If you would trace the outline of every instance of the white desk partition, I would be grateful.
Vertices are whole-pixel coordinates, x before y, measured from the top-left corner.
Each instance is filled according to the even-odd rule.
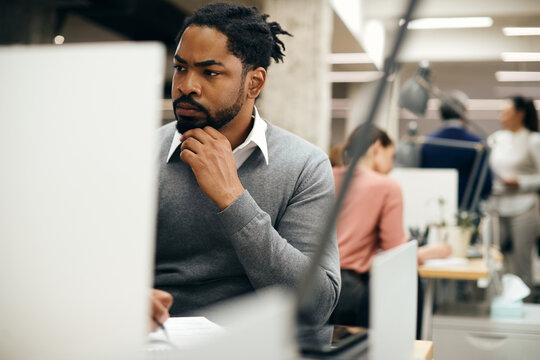
[[[416,330],[417,298],[417,241],[410,241],[395,248],[379,253],[374,257],[370,271],[370,312],[369,347],[369,359],[374,360],[384,360],[388,359],[401,360],[409,360],[413,353]]]
[[[164,71],[164,48],[159,44],[111,43],[107,44],[48,46],[17,46],[0,48],[0,161],[2,174],[0,180],[0,359],[136,359],[146,336],[148,324],[148,290],[151,285],[156,202],[156,177],[153,140],[159,123]]]

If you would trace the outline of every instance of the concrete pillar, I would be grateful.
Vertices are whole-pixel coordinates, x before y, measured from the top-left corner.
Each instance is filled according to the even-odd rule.
[[[286,47],[284,63],[272,64],[269,68],[266,86],[257,104],[262,116],[272,123],[293,132],[324,150],[328,151],[330,140],[331,100],[331,87],[328,81],[328,73],[330,68],[327,62],[327,56],[331,50],[331,44],[333,21],[332,9],[328,0],[264,0],[261,7],[261,11],[270,15],[269,21],[276,21],[295,37],[282,37]]]

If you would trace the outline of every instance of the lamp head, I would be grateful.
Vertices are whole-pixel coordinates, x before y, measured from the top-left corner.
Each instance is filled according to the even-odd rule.
[[[399,106],[409,110],[418,115],[424,115],[427,107],[427,102],[429,98],[430,74],[431,70],[428,62],[422,61],[415,77],[408,80],[405,84],[401,92],[399,99]]]

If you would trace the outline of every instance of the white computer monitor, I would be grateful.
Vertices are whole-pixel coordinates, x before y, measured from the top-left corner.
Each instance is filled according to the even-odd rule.
[[[438,224],[442,222],[451,225],[456,223],[455,215],[458,209],[458,173],[456,169],[431,169],[409,168],[396,168],[388,175],[398,181],[402,189],[403,199],[403,222],[404,230],[408,233],[410,228],[418,228],[422,231],[428,226],[432,224]]]
[[[16,46],[0,48],[0,161],[2,172],[0,179],[0,342],[0,359],[135,359],[147,335],[149,289],[151,285],[156,211],[155,129],[159,127],[165,58],[165,47],[156,43],[98,43],[85,45],[39,46]]]
[[[371,360],[385,360],[390,359],[399,360],[412,359],[416,331],[417,307],[417,241],[411,241],[407,243],[376,255],[372,263],[370,271],[370,310],[369,351]]]

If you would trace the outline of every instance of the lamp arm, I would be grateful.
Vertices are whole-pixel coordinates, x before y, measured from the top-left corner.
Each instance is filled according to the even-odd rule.
[[[474,195],[473,200],[470,207],[469,206],[469,211],[474,211],[479,201],[480,194],[483,187],[484,182],[487,176],[488,170],[488,162],[491,150],[490,146],[486,146],[485,149],[484,154],[485,152],[485,157],[480,173]],[[472,174],[471,173],[471,178],[473,178]]]
[[[486,132],[467,116],[460,107],[456,106],[446,93],[440,90],[437,86],[433,85],[428,82],[423,78],[419,76],[416,76],[416,82],[442,102],[449,106],[464,120],[466,124],[470,125],[480,136],[484,141],[487,139],[488,135]]]
[[[482,146],[482,150],[476,153],[475,159],[474,161],[464,194],[461,202],[460,211],[464,211],[466,209],[470,212],[476,208],[476,202],[470,203],[471,195],[473,193],[473,189],[476,176],[479,172],[480,164],[484,153],[487,153],[486,147]],[[481,189],[483,186],[483,179],[482,181],[478,181],[478,185],[475,189],[474,194],[476,194],[478,189]],[[487,163],[487,159],[483,163]]]
[[[471,149],[478,152],[483,151],[484,147],[486,147],[486,144],[482,142],[477,142],[461,140],[440,138],[431,137],[423,136],[415,136],[413,137],[409,137],[410,141],[420,145],[425,144],[437,145],[447,147],[467,149]]]
[[[306,324],[305,320],[310,316],[306,311],[310,311],[314,298],[312,292],[314,288],[314,280],[318,271],[319,265],[334,231],[337,218],[346,193],[353,177],[356,165],[360,158],[367,150],[367,141],[369,133],[369,126],[365,126],[358,136],[353,140],[352,159],[333,207],[325,222],[309,267],[299,286],[297,302],[297,313],[299,322]],[[385,62],[383,77],[379,81],[378,86],[365,123],[369,125],[373,123],[377,111],[385,90],[390,75],[395,69],[395,63],[410,21],[418,0],[409,0],[406,12],[403,17],[404,21],[400,27],[391,52]]]

